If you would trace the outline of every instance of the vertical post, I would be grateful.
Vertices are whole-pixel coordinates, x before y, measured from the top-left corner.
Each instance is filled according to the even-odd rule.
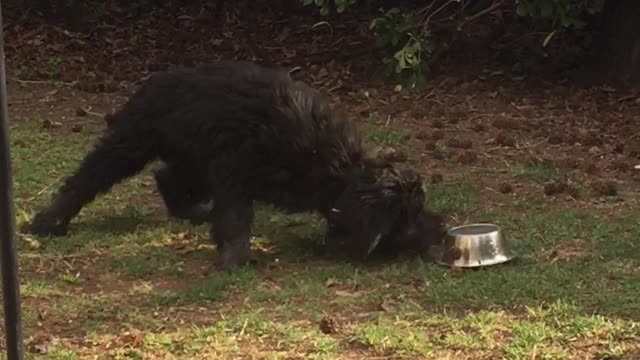
[[[23,352],[22,325],[16,242],[16,238],[13,196],[13,186],[8,128],[8,115],[4,45],[2,13],[0,3],[0,240],[3,300],[4,310],[7,360],[23,360]]]

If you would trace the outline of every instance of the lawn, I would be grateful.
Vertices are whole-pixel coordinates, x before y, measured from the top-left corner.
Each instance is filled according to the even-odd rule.
[[[260,257],[259,265],[225,274],[210,271],[215,252],[205,226],[196,227],[166,217],[148,171],[116,186],[113,191],[87,206],[75,220],[68,237],[47,238],[19,236],[24,328],[30,358],[47,359],[636,359],[640,358],[640,224],[633,212],[608,212],[586,206],[560,206],[545,199],[543,193],[525,193],[503,201],[503,206],[490,205],[483,188],[474,184],[474,174],[466,173],[434,183],[425,182],[429,208],[446,213],[450,224],[466,221],[492,221],[502,226],[512,248],[520,255],[514,262],[476,270],[456,271],[434,264],[429,257],[396,260],[383,263],[358,263],[322,252],[323,222],[311,214],[287,216],[259,205],[254,232],[254,246]],[[86,121],[81,132],[67,132],[64,128],[44,128],[40,116],[25,116],[11,125],[18,226],[29,220],[35,211],[46,203],[65,175],[72,171],[104,127],[99,121]],[[532,183],[557,176],[557,172],[538,166],[519,165],[508,169],[515,178]],[[397,143],[396,137],[375,130],[366,138],[374,142]]]

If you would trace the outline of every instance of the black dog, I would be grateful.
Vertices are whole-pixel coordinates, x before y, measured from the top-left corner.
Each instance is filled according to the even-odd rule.
[[[339,113],[332,110],[328,102],[303,83],[292,80],[286,72],[260,67],[250,63],[224,61],[200,67],[153,74],[118,112],[108,118],[109,129],[100,142],[85,158],[74,175],[66,179],[51,205],[37,214],[29,230],[35,234],[64,235],[71,221],[84,206],[119,182],[138,173],[152,160],[161,159],[165,165],[154,177],[167,207],[172,215],[198,222],[211,219],[212,233],[220,251],[218,266],[224,269],[248,262],[250,253],[249,241],[253,217],[253,201],[262,201],[288,212],[317,211],[328,219],[331,234],[345,236],[355,252],[366,255],[376,248],[389,252],[408,250],[421,251],[443,235],[441,217],[425,210],[421,177],[412,171],[398,171],[388,164],[366,156],[357,129]],[[211,211],[201,205],[211,199],[215,205]]]

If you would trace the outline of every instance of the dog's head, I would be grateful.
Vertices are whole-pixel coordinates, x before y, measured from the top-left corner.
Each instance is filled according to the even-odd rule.
[[[442,217],[425,209],[425,196],[420,175],[410,170],[401,171],[380,161],[371,161],[358,170],[337,202],[329,220],[333,225],[339,227],[349,239],[349,244],[356,253],[365,256],[374,252],[389,255],[393,255],[403,252],[421,252],[427,250],[429,246],[442,239],[444,234]]]

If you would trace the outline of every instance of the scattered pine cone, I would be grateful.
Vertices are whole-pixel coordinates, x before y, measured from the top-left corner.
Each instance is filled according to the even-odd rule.
[[[601,196],[613,196],[617,195],[617,188],[615,184],[613,182],[609,181],[599,181],[592,184],[592,188],[595,193]]]
[[[80,107],[79,106],[76,110],[76,116],[82,117],[80,116],[86,116],[87,114],[86,110]]]
[[[324,316],[321,320],[319,324],[319,327],[322,333],[327,334],[333,334],[337,333],[339,329],[339,325],[337,321],[332,317],[328,316]]]
[[[548,142],[549,144],[558,145],[556,144],[561,144],[563,141],[562,135],[554,134],[550,136],[549,135]]]
[[[515,139],[511,136],[502,132],[500,133],[499,133],[495,140],[495,142],[499,145],[507,147],[515,147],[516,143]]]
[[[565,183],[557,182],[553,182],[546,184],[544,188],[544,194],[548,196],[551,196],[563,193],[568,190],[567,189],[567,185]]]
[[[427,151],[435,151],[436,149],[436,144],[433,142],[428,141],[424,143],[424,149]]]
[[[431,132],[431,138],[435,141],[440,140],[444,138],[444,134],[441,130],[437,130],[437,129]]]
[[[510,193],[513,191],[513,187],[508,183],[501,183],[500,185],[499,183],[498,189],[501,193],[505,194]]]
[[[462,164],[469,165],[475,163],[478,158],[476,153],[475,153],[471,151],[467,150],[457,156],[457,161]]]
[[[443,181],[443,177],[441,174],[435,173],[431,175],[431,184],[437,184],[442,182]]]

